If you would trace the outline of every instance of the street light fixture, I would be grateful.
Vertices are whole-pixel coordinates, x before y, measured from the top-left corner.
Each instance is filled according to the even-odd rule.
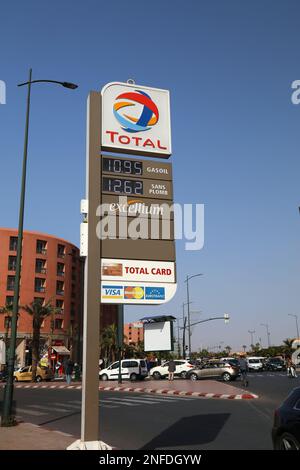
[[[52,83],[56,83],[68,88],[73,89],[77,88],[77,85],[67,82],[60,82],[52,80],[36,80],[32,81],[32,69],[29,70],[29,81],[19,84],[18,86],[28,85],[25,132],[24,145],[22,173],[19,218],[17,248],[16,270],[14,291],[13,308],[11,326],[11,334],[10,345],[7,364],[8,368],[7,380],[4,393],[3,408],[1,422],[1,426],[10,426],[16,424],[15,418],[12,414],[13,390],[14,369],[16,342],[17,336],[17,321],[19,306],[19,297],[21,270],[23,231],[25,196],[26,182],[27,159],[28,143],[29,120],[30,108],[31,84],[41,82]]]
[[[296,321],[297,339],[298,337],[299,339],[299,335],[298,320],[298,316],[293,314],[287,314],[290,316],[294,317]]]
[[[186,280],[183,282],[186,282],[187,286],[187,296],[188,314],[188,343],[189,353],[189,357],[191,357],[191,331],[190,314],[189,303],[190,305],[189,294],[189,280],[196,277],[203,276],[203,273],[200,273],[190,276],[187,275]]]

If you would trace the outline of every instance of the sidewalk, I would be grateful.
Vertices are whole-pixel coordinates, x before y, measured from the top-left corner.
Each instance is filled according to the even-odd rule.
[[[28,423],[22,423],[11,427],[0,427],[0,450],[66,450],[66,448],[76,440],[76,437],[59,431],[48,430],[43,427]]]

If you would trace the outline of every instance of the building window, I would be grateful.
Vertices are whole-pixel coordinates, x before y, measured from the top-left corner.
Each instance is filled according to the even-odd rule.
[[[57,276],[64,276],[65,265],[62,263],[57,263]]]
[[[57,251],[57,257],[60,258],[64,258],[65,256],[65,246],[60,244],[58,244]]]
[[[47,242],[42,240],[37,240],[36,249],[36,253],[46,255],[47,253]]]
[[[9,291],[13,291],[15,286],[15,276],[9,276],[11,275],[7,276],[7,290]]]
[[[45,292],[45,287],[46,283],[45,279],[39,278],[35,278],[35,292]]]
[[[8,263],[8,270],[11,271],[16,271],[16,256],[9,256]]]
[[[36,259],[36,261],[35,272],[38,273],[42,274],[46,274],[46,260],[40,259]]]
[[[13,301],[14,297],[12,296],[6,296],[6,306],[12,305],[13,303]]]
[[[34,302],[40,302],[41,305],[44,305],[45,301],[45,298],[41,297],[34,297]]]
[[[63,327],[63,320],[61,319],[55,319],[55,329],[62,329]]]
[[[56,286],[56,291],[57,295],[64,295],[64,282],[62,281],[57,281]]]
[[[9,246],[9,250],[12,251],[17,251],[17,247],[18,237],[14,237],[12,236],[10,237]]]
[[[56,302],[56,308],[59,309],[59,312],[56,313],[63,314],[64,312],[64,300],[60,299],[57,299]]]

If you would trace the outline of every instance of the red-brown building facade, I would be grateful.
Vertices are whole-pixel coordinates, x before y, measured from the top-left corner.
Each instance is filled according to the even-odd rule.
[[[74,361],[81,362],[81,355],[83,303],[83,262],[79,255],[79,249],[70,242],[53,236],[25,230],[23,240],[22,261],[19,306],[26,306],[38,298],[46,302],[51,301],[52,305],[58,309],[56,313],[44,320],[41,330],[41,348],[46,354],[49,344],[68,355],[68,350]],[[3,313],[0,313],[0,337],[4,338],[10,334],[9,326],[10,322],[9,314],[3,308],[13,302],[16,263],[17,233],[15,229],[0,228],[0,303]],[[17,335],[17,364],[22,365],[28,362],[28,354],[30,354],[30,343],[32,336],[32,317],[24,309],[20,308],[19,313]],[[101,313],[101,327],[114,323],[116,316],[116,307],[108,305]],[[62,360],[58,356],[59,352],[56,352],[56,360]]]

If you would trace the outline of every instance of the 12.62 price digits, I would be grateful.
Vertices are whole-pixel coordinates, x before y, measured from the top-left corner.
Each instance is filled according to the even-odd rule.
[[[138,180],[121,179],[104,177],[103,182],[102,191],[107,192],[121,194],[121,193],[131,195],[143,195],[143,182]]]

